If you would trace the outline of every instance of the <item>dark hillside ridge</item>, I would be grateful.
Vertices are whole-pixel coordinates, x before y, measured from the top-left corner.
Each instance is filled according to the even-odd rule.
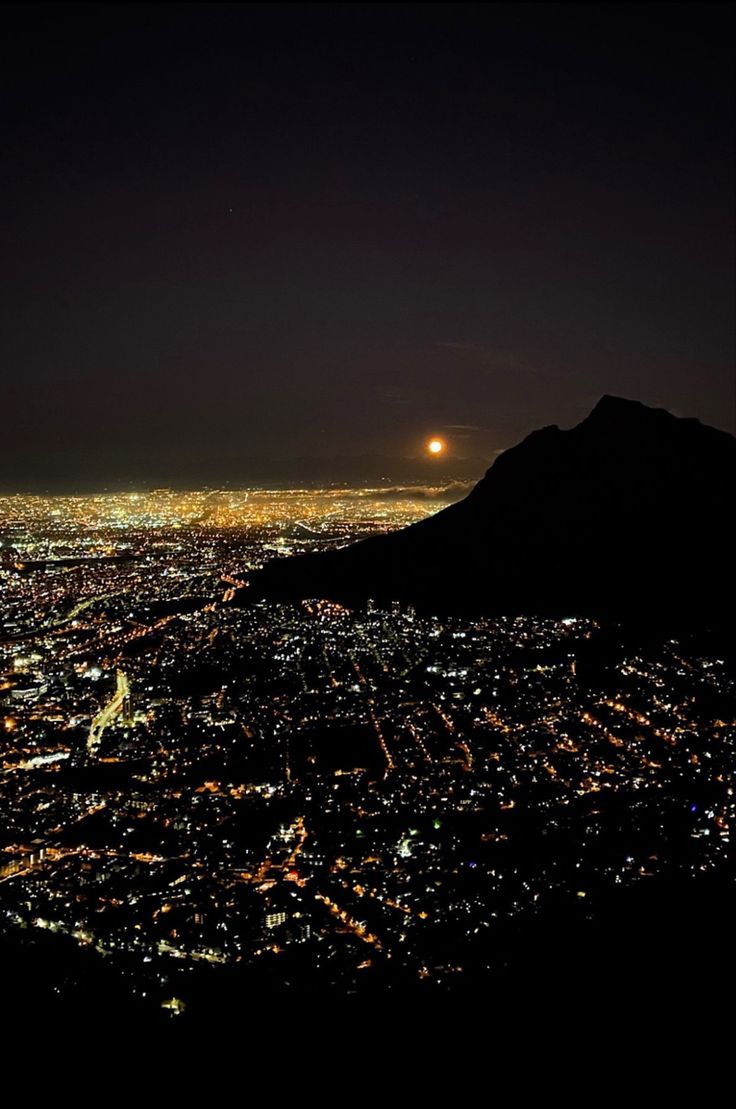
[[[414,604],[420,611],[444,613],[581,615],[720,622],[733,614],[731,527],[736,473],[736,439],[727,433],[630,400],[605,395],[585,420],[567,432],[553,425],[536,430],[518,445],[502,453],[466,498],[425,520],[394,533],[365,540],[339,550],[273,561],[253,576],[241,599],[326,597],[352,605],[395,600]]]

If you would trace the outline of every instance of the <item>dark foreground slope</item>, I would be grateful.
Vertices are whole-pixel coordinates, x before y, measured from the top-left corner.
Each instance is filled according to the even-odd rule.
[[[583,422],[566,432],[553,425],[534,432],[515,447],[504,452],[464,500],[409,528],[334,551],[274,561],[253,577],[247,595],[280,598],[324,597],[348,602],[401,599],[427,611],[572,614],[651,618],[722,619],[732,607],[729,531],[736,472],[736,438],[726,433],[629,400],[605,396]]]

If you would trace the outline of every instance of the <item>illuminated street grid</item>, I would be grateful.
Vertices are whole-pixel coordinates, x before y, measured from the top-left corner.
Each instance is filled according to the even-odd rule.
[[[55,933],[113,967],[132,997],[179,1012],[203,975],[238,973],[280,988],[294,982],[345,991],[416,982],[447,990],[470,975],[494,974],[503,954],[497,939],[512,921],[534,918],[562,900],[586,915],[612,890],[664,876],[726,875],[734,816],[734,681],[724,661],[683,639],[623,651],[604,665],[592,650],[603,631],[587,620],[424,618],[400,604],[350,611],[330,602],[238,605],[247,571],[272,556],[329,546],[410,523],[438,507],[425,498],[366,491],[176,493],[0,500],[2,615],[0,666],[2,746],[0,872],[0,926],[10,936]]]

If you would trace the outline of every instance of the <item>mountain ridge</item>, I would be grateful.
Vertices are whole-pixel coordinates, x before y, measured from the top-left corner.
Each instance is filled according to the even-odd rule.
[[[337,550],[272,561],[251,577],[248,595],[288,599],[324,597],[355,605],[368,599],[409,601],[422,611],[511,614],[662,616],[677,611],[693,619],[708,619],[731,607],[730,554],[724,540],[736,472],[736,438],[708,425],[624,398],[604,395],[585,419],[568,431],[551,424],[533,431],[518,444],[501,453],[464,499],[400,531],[363,540]]]

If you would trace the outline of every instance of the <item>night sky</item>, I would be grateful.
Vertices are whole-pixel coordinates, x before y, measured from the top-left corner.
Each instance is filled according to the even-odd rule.
[[[541,424],[573,425],[608,391],[734,430],[733,94],[728,5],[317,5],[6,6],[2,10],[1,336],[3,489],[70,490],[150,484],[194,485],[480,475],[495,454]],[[453,456],[439,463],[419,458],[425,436],[446,436]]]

